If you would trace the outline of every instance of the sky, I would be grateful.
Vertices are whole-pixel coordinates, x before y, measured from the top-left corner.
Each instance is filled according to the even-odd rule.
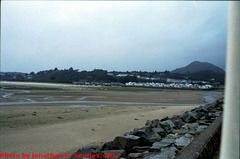
[[[120,1],[107,1],[103,2],[91,1],[72,1],[68,2],[64,1],[1,1],[1,71],[6,72],[23,72],[28,73],[57,68],[60,69],[67,69],[71,67],[75,69],[84,70],[102,69],[110,71],[158,71],[173,70],[177,68],[185,66],[194,61],[209,62],[225,70],[228,11],[228,2],[192,1],[180,1],[176,2],[168,1],[136,1],[132,2]]]

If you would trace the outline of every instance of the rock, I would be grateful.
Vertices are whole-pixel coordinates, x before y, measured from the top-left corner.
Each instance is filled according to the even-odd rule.
[[[211,123],[215,120],[209,120],[211,119],[207,120],[207,119],[204,121],[210,125],[210,123]]]
[[[169,139],[176,139],[177,138],[177,134],[168,134],[167,137]]]
[[[97,146],[86,146],[82,148],[77,151],[77,153],[82,154],[82,152],[90,152],[94,153],[100,148]]]
[[[133,135],[133,132],[126,132],[124,135],[124,136]]]
[[[141,128],[137,128],[130,132],[126,132],[123,136],[119,136],[114,139],[114,141],[107,142],[100,146],[90,146],[84,147],[78,150],[76,154],[101,154],[104,156],[101,158],[105,158],[104,153],[110,154],[114,154],[118,153],[121,155],[118,157],[122,158],[128,156],[127,159],[144,158],[150,158],[154,159],[163,158],[169,159],[170,158],[175,158],[177,150],[176,147],[177,147],[179,152],[193,140],[194,136],[198,135],[208,127],[209,124],[219,116],[221,115],[221,111],[223,107],[223,103],[215,102],[215,103],[204,105],[186,112],[180,116],[175,116],[170,119],[168,117],[164,118],[159,121],[159,119],[149,120],[146,123],[147,126]],[[111,157],[116,158],[116,155]],[[74,158],[74,155],[70,157]],[[137,120],[137,118],[134,119]]]
[[[189,134],[185,134],[184,136],[188,138],[192,138],[193,136]]]
[[[194,136],[200,132],[197,132],[197,130],[192,130],[188,132],[190,134]]]
[[[174,143],[175,140],[173,139],[164,139],[159,142],[154,142],[152,146],[152,148],[151,146],[149,150],[152,151],[160,151],[162,147],[163,148],[169,146],[173,143]]]
[[[172,133],[174,134],[183,135],[189,132],[189,130],[187,129],[182,129],[178,130],[173,130]]]
[[[179,116],[178,115],[174,115],[171,119],[170,117],[170,120],[175,120],[179,119]]]
[[[100,148],[100,151],[111,150],[112,150],[112,141],[108,142],[107,142],[103,144]]]
[[[214,108],[210,108],[209,111],[209,113],[216,113],[217,111],[218,110]]]
[[[163,148],[163,151],[156,154],[152,154],[154,155],[144,157],[144,159],[174,159],[176,156],[176,151],[177,151],[176,147],[172,146],[172,147]]]
[[[197,108],[198,113],[199,112],[208,113],[208,110],[202,106],[201,106]]]
[[[189,134],[186,134],[180,138],[175,140],[174,144],[179,148],[187,146],[193,139],[194,137],[193,136]]]
[[[215,120],[216,119],[215,115],[214,115],[211,113],[209,113],[208,116],[205,117],[205,119],[209,120],[211,122]]]
[[[159,120],[160,119],[155,119],[151,121],[149,120],[147,120],[145,125],[147,126],[151,125],[151,127],[157,127]]]
[[[201,125],[197,128],[197,132],[199,132],[199,133],[203,131],[204,131],[204,128],[205,130],[208,126]]]
[[[170,119],[167,117],[163,118],[159,121],[165,121]]]
[[[181,129],[186,130],[188,129],[188,126],[187,125],[183,125],[181,128]]]
[[[170,120],[167,120],[159,122],[160,126],[168,133],[171,133],[173,129],[176,129],[176,127],[172,121]]]
[[[199,124],[200,123],[194,123],[188,124],[189,123],[185,124],[189,129],[194,130],[198,128]]]
[[[198,119],[204,116],[206,113],[202,112],[198,112],[194,111],[193,113],[194,113],[197,119]]]
[[[211,104],[207,104],[203,106],[203,107],[209,111],[210,108],[212,107]]]
[[[186,122],[182,122],[184,121],[180,118],[174,118],[176,119],[172,119],[172,121],[177,128],[180,129],[185,123]]]
[[[217,117],[221,115],[221,112],[216,112],[214,113],[210,113],[207,115]]]
[[[196,115],[193,113],[188,111],[186,112],[181,116],[182,120],[188,123],[191,123],[196,121],[197,119]]]
[[[147,126],[152,124],[151,120],[147,120],[145,124]]]
[[[153,124],[157,125],[159,121],[159,119],[154,119],[153,121],[152,119],[152,124]]]
[[[162,128],[160,126],[156,128],[152,128],[152,130],[160,136],[163,137],[166,135],[166,131]]]
[[[125,150],[127,154],[131,152],[133,147],[139,145],[141,141],[139,140],[141,140],[139,136],[129,135],[127,136],[120,136],[116,137],[112,143],[112,148],[115,149],[125,149]]]
[[[152,146],[153,147],[150,147],[149,151],[159,151],[162,149],[160,148],[166,147],[171,145],[171,143],[158,142],[154,142]]]
[[[149,150],[150,146],[134,146],[133,149],[134,152],[144,152],[148,150]]]
[[[160,141],[162,142],[169,143],[173,144],[171,143],[174,143],[175,139],[171,139],[165,138]]]
[[[142,158],[143,156],[143,154],[141,153],[130,153],[127,158],[127,159],[131,159]]]
[[[204,125],[209,126],[211,124],[205,122],[207,121],[204,120],[198,120],[197,123],[198,121],[199,125]]]
[[[152,131],[154,130],[149,126],[146,126],[140,129],[135,130],[133,134],[140,137],[144,138],[146,141],[146,142],[151,143],[155,142],[156,141],[161,139],[161,135],[160,137],[156,131]]]

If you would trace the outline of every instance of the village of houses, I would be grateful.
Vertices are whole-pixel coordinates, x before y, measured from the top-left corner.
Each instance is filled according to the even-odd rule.
[[[128,87],[138,87],[157,88],[162,88],[189,89],[195,89],[208,90],[216,88],[220,88],[219,85],[211,84],[209,82],[203,81],[195,81],[183,79],[180,79],[166,78],[164,84],[163,82],[159,83],[157,82],[152,82],[160,79],[159,77],[155,78],[145,77],[138,75],[137,78],[149,81],[153,81],[151,82],[129,82],[125,83],[115,82],[106,83],[96,82],[73,82],[73,84],[82,85],[104,86],[109,86]],[[127,74],[119,74],[115,76],[118,77],[123,77],[130,76]]]

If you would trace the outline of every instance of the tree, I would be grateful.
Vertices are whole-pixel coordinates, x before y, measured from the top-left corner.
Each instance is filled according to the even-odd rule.
[[[30,75],[33,76],[36,74],[33,72],[31,72]]]

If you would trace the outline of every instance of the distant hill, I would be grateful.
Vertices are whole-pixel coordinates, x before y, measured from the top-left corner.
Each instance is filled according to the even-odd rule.
[[[188,65],[184,67],[178,68],[170,72],[173,73],[179,73],[183,74],[188,73],[192,73],[202,71],[210,70],[217,73],[224,73],[226,72],[222,69],[214,65],[207,62],[203,62],[195,61],[193,62]]]

